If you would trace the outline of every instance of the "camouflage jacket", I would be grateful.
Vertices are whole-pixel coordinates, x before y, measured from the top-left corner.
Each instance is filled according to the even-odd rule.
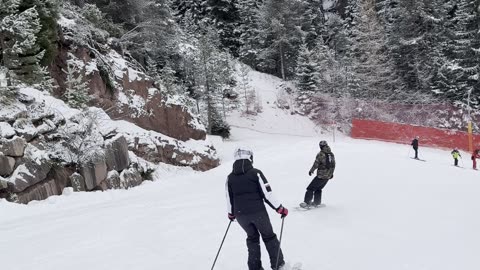
[[[321,179],[329,179],[333,178],[333,174],[336,166],[334,154],[332,152],[329,146],[325,146],[317,155],[314,163],[311,169],[310,168],[310,173],[314,173],[316,169],[317,171],[317,177]]]

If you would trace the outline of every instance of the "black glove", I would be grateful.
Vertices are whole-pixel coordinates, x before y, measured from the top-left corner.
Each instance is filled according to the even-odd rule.
[[[309,176],[310,176],[314,173],[312,171],[309,171]]]
[[[236,218],[235,215],[228,213],[228,218],[231,219],[229,220],[233,222],[235,219]]]

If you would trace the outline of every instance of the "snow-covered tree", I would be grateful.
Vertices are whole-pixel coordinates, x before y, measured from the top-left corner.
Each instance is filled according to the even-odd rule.
[[[16,82],[24,82],[30,84],[39,83],[43,78],[40,63],[44,55],[45,51],[41,49],[37,42],[37,35],[40,33],[41,27],[39,15],[36,8],[32,7],[21,12],[11,14],[3,18],[0,29],[1,33],[0,39],[0,43],[2,47],[2,60],[4,64],[12,73],[12,80]]]
[[[246,65],[242,64],[240,67],[239,71],[239,80],[238,85],[241,92],[244,98],[245,102],[245,112],[248,114],[253,111],[249,108],[251,108],[255,101],[255,95],[252,95],[252,93],[255,93],[253,88],[251,84],[251,81],[249,75],[249,67]]]
[[[311,92],[318,91],[319,83],[319,75],[318,71],[319,67],[317,63],[313,59],[312,53],[308,48],[306,43],[300,47],[300,51],[297,59],[296,76],[298,90],[303,94]]]
[[[479,23],[480,19],[475,2],[468,0],[457,0],[451,23],[447,24],[447,28],[450,35],[451,40],[446,43],[444,48],[444,52],[447,58],[445,62],[439,71],[439,85],[436,90],[448,98],[457,102],[461,106],[466,108],[470,101],[470,105],[478,108],[480,99],[478,98],[480,91],[478,87],[479,75],[480,68],[478,54],[480,47]],[[472,98],[468,100],[469,93]]]
[[[222,48],[226,48],[231,53],[235,56],[238,56],[239,45],[239,31],[236,29],[239,25],[240,21],[240,17],[238,8],[236,4],[239,0],[207,0],[206,5],[207,10],[209,15],[218,34],[222,45]]]
[[[258,62],[258,56],[260,48],[260,44],[258,39],[256,38],[258,35],[258,20],[257,13],[258,15],[259,6],[262,1],[254,0],[243,0],[236,3],[240,18],[240,23],[238,27],[239,37],[239,56],[242,61],[248,65],[254,67]]]
[[[77,65],[76,61],[69,60],[67,64],[66,76],[66,90],[63,96],[65,100],[71,107],[76,108],[86,108],[87,104],[91,99],[91,98],[88,92],[88,81],[84,78],[83,74],[83,70]]]
[[[17,88],[10,85],[9,78],[9,72],[7,68],[5,67],[0,66],[0,104],[8,104],[14,101],[17,93]]]
[[[399,92],[403,87],[401,80],[396,75],[393,63],[390,58],[386,50],[387,42],[384,29],[378,21],[373,0],[360,0],[360,6],[358,16],[353,16],[353,20],[351,23],[350,49],[349,58],[350,64],[348,68],[352,75],[348,79],[350,90],[354,96],[366,98],[367,97],[374,97],[380,99],[390,99],[395,98],[395,94]]]
[[[195,78],[197,86],[203,88],[203,97],[206,103],[207,131],[210,135],[216,129],[214,125],[218,124],[225,120],[224,118],[218,119],[219,115],[219,104],[224,104],[225,92],[225,88],[233,81],[232,76],[231,60],[227,53],[220,50],[220,42],[217,34],[215,30],[205,26],[205,31],[199,36],[198,40],[196,58],[195,60],[196,70]],[[222,123],[221,127],[226,127]]]
[[[304,33],[301,29],[303,5],[302,0],[266,0],[259,9],[258,18],[259,26],[257,38],[260,43],[260,50],[258,56],[259,63],[256,65],[263,71],[274,74],[284,79],[293,77],[299,48],[301,46]]]

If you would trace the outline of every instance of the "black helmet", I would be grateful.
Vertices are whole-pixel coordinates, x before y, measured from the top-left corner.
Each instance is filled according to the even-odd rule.
[[[324,140],[320,141],[319,144],[320,148],[321,148],[328,145],[326,141]]]

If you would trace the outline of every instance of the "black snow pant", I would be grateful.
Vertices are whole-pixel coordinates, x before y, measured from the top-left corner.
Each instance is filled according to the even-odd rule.
[[[458,158],[454,158],[454,166],[458,166]]]
[[[415,159],[418,159],[418,148],[415,147],[413,148],[415,152]]]
[[[317,205],[321,204],[322,194],[322,190],[328,182],[330,180],[326,179],[321,179],[317,177],[315,177],[311,182],[307,188],[307,190],[305,194],[304,202],[308,204],[311,204],[313,198],[313,204]]]
[[[246,240],[248,251],[248,270],[262,270],[260,236],[261,236],[268,252],[269,253],[271,268],[275,270],[277,260],[277,256],[280,245],[276,235],[273,230],[267,211],[262,211],[257,213],[244,215],[238,215],[236,218],[241,227],[244,229],[247,234],[247,240]],[[283,252],[280,249],[280,253],[278,261],[278,265],[280,266],[284,264]]]

